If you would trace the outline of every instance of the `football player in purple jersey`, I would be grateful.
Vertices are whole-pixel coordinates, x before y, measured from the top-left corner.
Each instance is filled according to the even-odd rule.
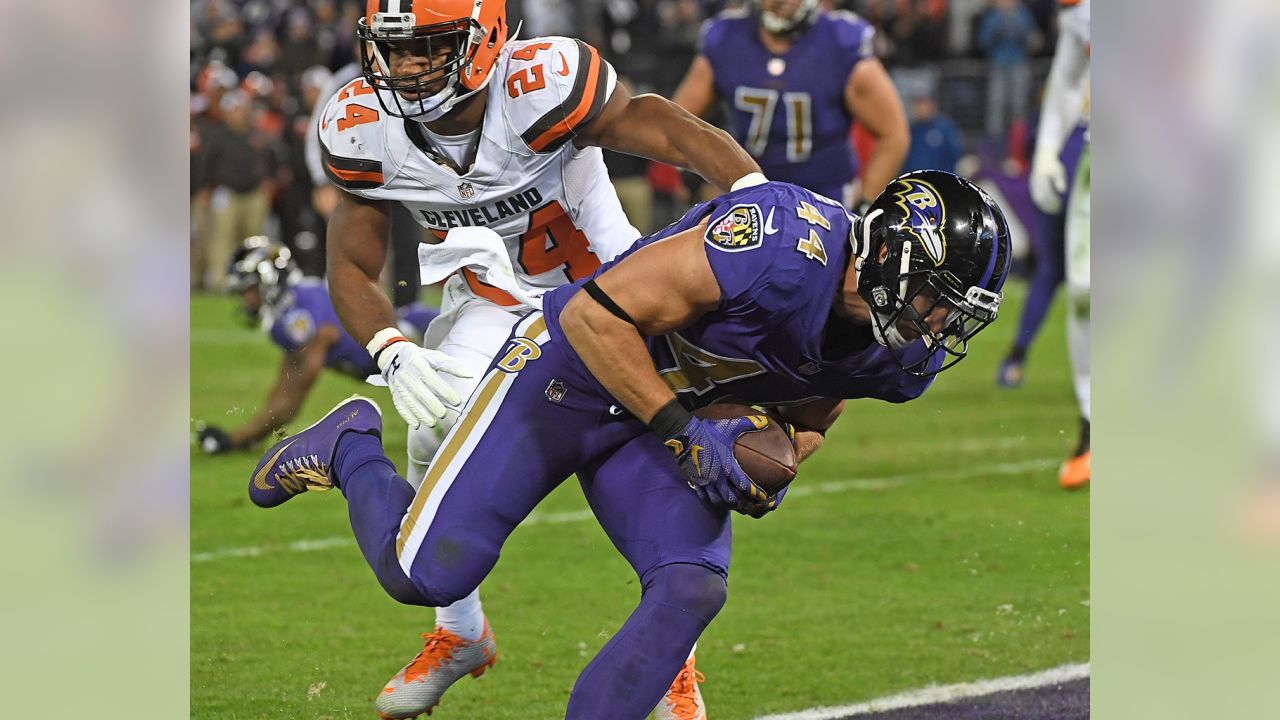
[[[743,188],[691,209],[680,222],[644,239],[591,275],[543,295],[542,310],[523,315],[446,437],[419,489],[398,474],[382,450],[380,410],[368,399],[353,397],[312,427],[269,448],[250,477],[249,496],[260,507],[274,507],[309,489],[338,487],[346,499],[356,541],[385,591],[402,603],[439,607],[472,593],[497,562],[503,542],[536,505],[570,475],[576,474],[593,514],[637,574],[642,591],[637,608],[578,677],[565,714],[571,720],[640,720],[651,712],[726,599],[733,511],[759,518],[777,508],[786,490],[770,495],[746,476],[732,454],[738,436],[779,423],[788,428],[800,460],[812,455],[850,398],[906,403],[924,393],[939,373],[965,357],[971,338],[996,319],[1011,256],[1008,227],[1000,208],[975,185],[942,171],[923,171],[896,178],[862,217],[795,185],[773,182]],[[704,420],[692,411],[729,397],[768,409],[755,416]]]
[[[898,92],[873,50],[874,27],[850,11],[823,11],[818,0],[752,0],[747,10],[727,10],[707,21],[703,28],[700,51],[675,94],[674,101],[697,116],[707,115],[718,98],[726,104],[732,136],[757,160],[768,179],[794,183],[854,208],[877,196],[899,172],[910,145],[910,132]],[[876,140],[858,187],[859,163],[850,140],[850,127],[856,119]]]
[[[241,295],[243,312],[247,320],[260,325],[274,343],[284,352],[276,381],[268,393],[266,403],[244,424],[229,430],[203,423],[197,427],[197,437],[201,451],[209,454],[248,449],[294,418],[323,370],[329,368],[361,380],[378,373],[378,369],[364,348],[347,333],[339,322],[323,279],[305,278],[292,259],[289,249],[263,236],[255,236],[246,239],[230,261],[225,288]],[[438,311],[414,302],[399,311],[400,327],[408,334],[421,337]]]

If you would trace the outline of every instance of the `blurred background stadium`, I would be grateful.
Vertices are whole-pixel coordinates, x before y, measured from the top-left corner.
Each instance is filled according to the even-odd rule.
[[[1077,415],[1067,363],[1060,304],[1048,312],[1029,381],[1017,393],[997,389],[997,369],[1016,336],[1026,289],[1010,282],[1002,321],[981,336],[972,355],[912,407],[861,404],[834,428],[828,446],[805,467],[786,509],[764,522],[736,521],[731,600],[699,645],[699,665],[710,677],[703,690],[715,720],[863,701],[919,687],[1030,673],[1089,660],[1089,494],[1064,494],[1055,483],[1056,468],[1075,442]],[[347,0],[196,0],[191,12],[191,417],[233,425],[254,414],[275,377],[280,354],[261,333],[235,320],[236,300],[220,294],[228,257],[244,237],[264,233],[287,244],[306,274],[323,274],[325,218],[338,192],[307,158],[314,106],[355,75],[353,27],[364,3]],[[244,494],[253,454],[191,455],[191,716],[197,718],[371,718],[373,695],[414,646],[430,615],[383,597],[350,538],[344,503],[336,497],[306,498],[286,512],[257,512]],[[904,169],[949,169],[975,178],[997,196],[1013,223],[1017,274],[1030,278],[1051,223],[1029,202],[1026,179],[1036,114],[1056,35],[1056,0],[858,0],[830,5],[859,12],[877,26],[876,51],[895,81],[912,125],[913,148]],[[484,591],[503,657],[494,674],[453,688],[435,718],[546,718],[560,716],[576,674],[629,613],[636,593],[633,577],[594,522],[574,483],[566,483],[513,536]],[[690,0],[508,0],[512,23],[523,21],[522,38],[552,34],[578,36],[599,48],[634,89],[671,96],[697,52],[701,21],[737,3]],[[677,218],[705,190],[694,176],[606,152],[611,173],[632,223],[645,232]],[[417,285],[415,226],[402,224],[385,279],[397,306],[433,294]],[[387,394],[331,372],[320,379],[291,428],[297,430],[351,392],[368,392],[390,409]],[[999,13],[1018,17],[1017,32],[984,42],[983,23]],[[404,454],[402,420],[386,411],[388,454],[399,463]],[[1044,711],[1063,719],[1087,716],[1087,687],[1065,707]],[[1026,708],[995,710],[991,717],[1039,717]],[[855,146],[865,159],[870,139],[854,127]]]
[[[336,197],[316,160],[307,165],[307,138],[315,105],[356,74],[353,28],[365,5],[357,0],[194,0],[191,17],[192,290],[218,290],[232,249],[245,237],[264,233],[287,244],[307,274],[323,274],[325,218]],[[1056,0],[849,0],[826,5],[855,11],[876,25],[876,51],[896,83],[912,126],[913,148],[903,169],[943,169],[978,178],[1003,201],[1015,225],[1015,249],[1025,273],[1033,261],[1029,235],[1040,220],[1026,197],[1026,180],[1039,98],[1056,39]],[[670,98],[696,54],[702,20],[743,2],[698,0],[508,0],[512,26],[523,20],[521,36],[566,35],[582,38],[600,49],[635,92],[655,92]],[[696,178],[629,157],[606,153],[612,176],[632,223],[643,232],[663,226],[686,210],[699,185]],[[398,306],[412,301],[413,290],[397,283],[416,274],[413,233],[397,238],[397,247],[406,247],[387,278]],[[994,36],[982,27],[1003,13],[1017,16],[1016,30]],[[871,139],[854,127],[855,147],[865,161]]]

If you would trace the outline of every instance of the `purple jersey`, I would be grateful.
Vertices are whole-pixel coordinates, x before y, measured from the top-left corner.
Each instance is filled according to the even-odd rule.
[[[920,396],[932,381],[903,372],[888,350],[874,342],[869,327],[853,326],[831,314],[847,265],[852,215],[821,197],[792,185],[773,182],[731,193],[693,208],[679,222],[652,236],[638,241],[628,252],[598,270],[602,273],[640,247],[708,220],[705,236],[706,254],[721,291],[720,306],[683,331],[645,339],[658,372],[690,410],[726,398],[762,405],[793,403],[812,398],[874,398],[898,403]],[[552,337],[564,343],[557,316],[583,281],[556,289],[544,296],[543,307]],[[927,351],[922,340],[904,351],[904,361],[917,360]]]
[[[270,338],[287,353],[299,350],[314,339],[322,326],[333,326],[339,330],[339,338],[326,355],[326,366],[360,379],[380,373],[377,366],[364,347],[346,332],[337,315],[324,282],[314,278],[308,278],[295,285],[290,291],[283,305],[276,309],[276,318],[269,330]],[[400,327],[406,331],[411,331],[419,337],[424,333],[427,325],[438,315],[438,311],[419,303],[414,303],[399,311]]]
[[[872,44],[875,29],[866,21],[850,12],[822,12],[784,55],[773,55],[760,40],[757,18],[737,12],[726,12],[708,21],[702,30],[701,53],[711,64],[716,92],[726,101],[732,135],[758,162],[768,178],[794,183],[837,200],[846,201],[844,188],[857,176],[857,160],[850,139],[851,118],[843,95],[849,76],[858,62],[874,56]]]
[[[276,309],[277,316],[269,331],[271,339],[286,352],[292,352],[300,349],[315,338],[321,327],[336,326],[341,334],[338,340],[326,354],[325,366],[361,379],[380,371],[366,350],[343,329],[323,281],[309,278],[299,283],[291,289],[282,307]]]

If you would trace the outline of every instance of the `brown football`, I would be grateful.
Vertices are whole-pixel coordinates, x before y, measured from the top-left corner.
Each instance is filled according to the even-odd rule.
[[[735,443],[734,456],[745,473],[759,486],[771,495],[786,487],[795,478],[797,465],[794,447],[785,430],[770,418],[769,425],[762,430],[743,433]],[[707,419],[723,419],[753,415],[762,416],[765,412],[746,405],[731,403],[717,403],[697,410],[694,415]]]

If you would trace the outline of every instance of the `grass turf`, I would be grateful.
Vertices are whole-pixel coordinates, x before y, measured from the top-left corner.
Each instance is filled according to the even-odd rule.
[[[1066,362],[1060,306],[1054,308],[1031,355],[1025,388],[1000,391],[993,384],[995,366],[1016,328],[1021,288],[1011,286],[1002,321],[979,337],[972,357],[944,375],[923,399],[903,406],[872,402],[852,403],[819,454],[806,464],[784,508],[763,520],[735,517],[735,545],[728,603],[699,643],[698,666],[709,677],[702,689],[714,720],[748,719],[758,714],[853,702],[920,686],[1016,674],[1087,659],[1089,645],[1088,494],[1060,492],[1055,482],[1056,464],[1075,444],[1076,414]],[[304,497],[269,512],[250,506],[245,486],[257,454],[204,457],[192,451],[191,693],[193,718],[369,718],[380,685],[421,647],[416,634],[430,629],[431,610],[398,605],[383,594],[350,539],[343,500],[335,493]],[[560,718],[577,673],[627,617],[639,592],[632,573],[588,515],[576,483],[569,481],[538,508],[547,520],[518,528],[481,592],[499,644],[500,663],[478,682],[464,677],[435,712],[435,718]],[[279,354],[262,336],[235,323],[230,299],[192,298],[192,411],[195,418],[231,427],[258,407],[275,375]],[[403,467],[404,428],[383,390],[329,372],[291,427],[299,430],[352,391],[371,395],[385,407],[387,453]]]

